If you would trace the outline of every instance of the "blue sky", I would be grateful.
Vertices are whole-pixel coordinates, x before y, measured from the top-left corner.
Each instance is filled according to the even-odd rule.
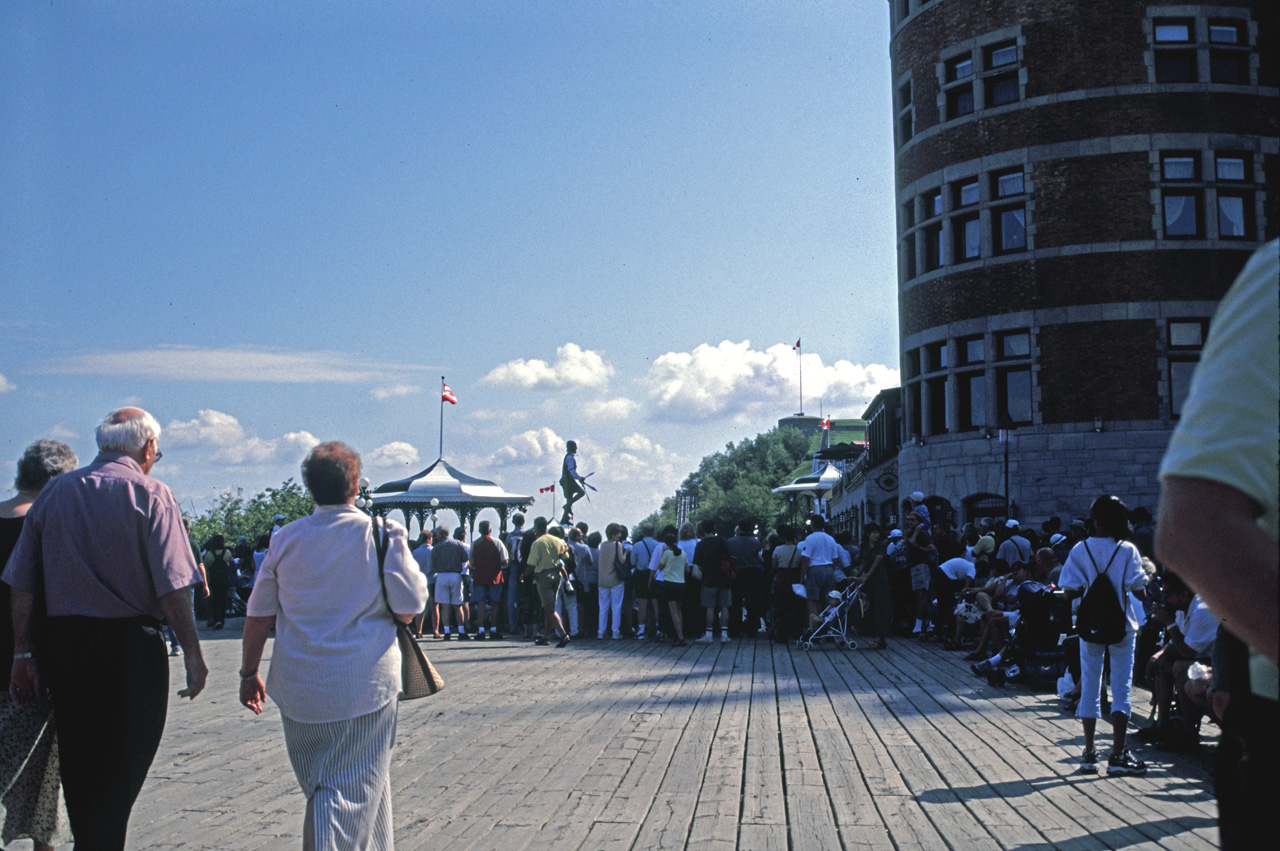
[[[149,408],[165,427],[160,477],[195,511],[228,485],[254,492],[285,479],[316,440],[343,439],[361,451],[375,483],[417,472],[436,458],[440,375],[461,400],[446,412],[445,459],[524,494],[556,479],[564,439],[574,438],[600,492],[578,515],[594,525],[639,519],[707,455],[797,410],[795,338],[804,338],[806,411],[856,417],[876,390],[898,382],[887,3],[881,2],[573,2],[475,3],[27,2],[0,5],[0,278],[6,310],[0,316],[0,445],[7,480],[24,445],[41,436],[61,436],[86,460],[93,455],[92,428],[106,411],[128,401]]]

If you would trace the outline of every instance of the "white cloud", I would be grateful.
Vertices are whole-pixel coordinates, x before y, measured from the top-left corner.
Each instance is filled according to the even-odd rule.
[[[749,340],[737,344],[727,340],[715,346],[702,344],[691,352],[670,352],[657,358],[644,379],[655,413],[666,419],[690,422],[727,419],[738,422],[795,410],[799,402],[799,375],[794,350],[786,344],[777,344],[764,351],[752,350]],[[803,355],[805,397],[810,403],[822,398],[828,411],[835,406],[864,407],[880,390],[899,385],[898,371],[880,364],[862,365],[843,360],[825,366],[818,354]]]
[[[620,420],[625,419],[638,407],[638,403],[626,397],[619,397],[614,399],[604,400],[593,400],[586,403],[583,407],[583,413],[589,418],[596,420]]]
[[[416,465],[420,459],[419,451],[409,443],[401,441],[395,441],[376,448],[364,456],[364,460],[369,466],[383,468]]]
[[[6,393],[16,389],[16,385],[11,382],[2,374],[0,374],[0,394]]]
[[[54,359],[44,366],[42,372],[58,374],[129,376],[153,379],[183,381],[297,383],[354,383],[384,379],[387,372],[386,364],[361,361],[341,352],[315,351],[293,351],[244,346],[218,348],[167,345],[146,349],[100,352]],[[418,370],[426,368],[396,363],[397,370]]]
[[[209,409],[199,411],[196,419],[185,421],[172,420],[163,430],[162,443],[177,447],[203,448],[209,450],[206,460],[234,466],[300,461],[311,448],[318,444],[319,440],[307,431],[289,432],[278,438],[265,439],[251,434],[232,415]]]
[[[526,464],[548,458],[553,458],[558,461],[565,450],[566,440],[548,427],[528,430],[516,435],[504,446],[493,453],[494,459],[504,464]]]
[[[389,399],[403,397],[423,392],[421,386],[405,384],[395,384],[389,386],[377,387],[370,390],[370,394],[376,401],[385,401]]]
[[[556,361],[552,364],[540,359],[516,359],[500,365],[480,380],[484,383],[528,389],[540,389],[557,390],[586,387],[602,387],[615,372],[614,367],[608,363],[596,352],[583,349],[575,343],[568,343],[558,348]]]
[[[529,414],[527,411],[504,411],[488,409],[476,409],[468,412],[469,417],[481,422],[509,421],[516,422],[522,421],[528,418]]]
[[[56,424],[47,431],[46,436],[53,439],[65,441],[80,438],[79,434],[63,424]]]

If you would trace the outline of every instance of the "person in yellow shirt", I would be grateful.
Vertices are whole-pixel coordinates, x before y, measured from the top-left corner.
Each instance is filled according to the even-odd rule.
[[[550,635],[554,632],[560,635],[561,639],[556,646],[561,649],[568,645],[570,638],[555,608],[557,596],[562,583],[568,577],[562,562],[569,548],[564,540],[564,530],[558,526],[548,529],[545,518],[535,518],[535,533],[541,533],[531,546],[525,576],[532,574],[535,578],[536,585],[544,616],[544,634],[534,641],[540,645],[548,645]]]

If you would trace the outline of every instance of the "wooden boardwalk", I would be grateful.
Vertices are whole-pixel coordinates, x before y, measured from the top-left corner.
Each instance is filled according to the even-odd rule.
[[[957,654],[905,640],[891,641],[889,651],[801,651],[761,640],[676,648],[629,640],[575,643],[562,651],[521,642],[428,642],[427,651],[448,682],[445,693],[402,706],[392,774],[397,842],[400,849],[737,849],[767,851],[774,849],[1199,849],[1216,847],[1216,808],[1203,755],[1173,756],[1146,749],[1150,772],[1143,778],[1086,777],[1073,773],[1082,744],[1078,721],[1058,711],[1055,699],[1014,686],[995,688],[973,677]],[[299,848],[303,801],[288,763],[274,704],[257,718],[236,703],[239,636],[230,630],[203,634],[212,674],[210,688],[194,703],[172,699],[165,738],[131,822],[130,847],[141,849]]]

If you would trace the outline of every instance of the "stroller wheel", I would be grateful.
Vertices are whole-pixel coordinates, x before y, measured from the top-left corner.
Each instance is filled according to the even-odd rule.
[[[847,638],[841,637],[836,640],[836,644],[838,648],[846,650],[851,649],[851,644]]]

